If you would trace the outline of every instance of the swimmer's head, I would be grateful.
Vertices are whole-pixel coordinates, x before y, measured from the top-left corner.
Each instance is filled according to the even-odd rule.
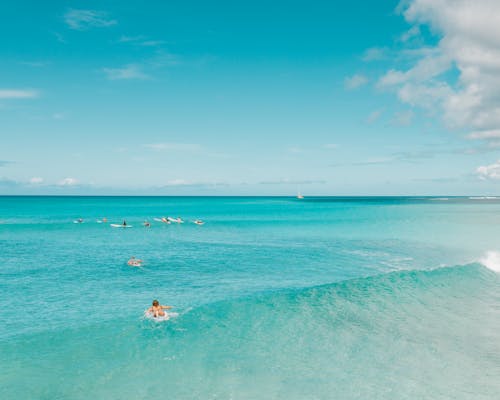
[[[153,300],[152,305],[155,306],[159,306],[159,304],[158,300]]]

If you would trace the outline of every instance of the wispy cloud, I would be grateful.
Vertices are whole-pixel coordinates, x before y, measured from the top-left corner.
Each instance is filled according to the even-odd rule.
[[[366,50],[363,55],[362,60],[366,62],[383,60],[387,57],[388,49],[384,48],[373,47]]]
[[[12,161],[0,160],[0,167],[3,167],[13,163]]]
[[[265,181],[258,182],[260,183],[257,184],[264,185],[303,185],[320,184],[324,184],[328,183],[324,180],[296,180],[285,178],[282,179]]]
[[[36,68],[42,68],[47,66],[51,64],[51,62],[47,61],[21,61],[19,62],[22,66],[23,65]]]
[[[198,144],[182,143],[170,143],[158,143],[144,144],[143,147],[156,151],[171,151],[196,152],[201,150],[202,146]]]
[[[345,78],[344,83],[345,88],[349,90],[353,90],[358,88],[364,85],[369,81],[367,77],[363,75],[359,74],[355,74],[354,76],[348,77]]]
[[[340,146],[339,145],[334,143],[327,143],[329,144],[325,144],[323,147],[327,149],[332,149],[330,150],[336,149]]]
[[[415,25],[405,32],[400,36],[400,40],[403,42],[407,42],[412,39],[420,35],[420,27],[417,25]]]
[[[151,78],[147,74],[142,71],[140,66],[135,64],[130,64],[120,68],[103,68],[102,70],[106,75],[109,80],[144,80]]]
[[[65,119],[65,114],[63,113],[53,113],[52,116],[53,119],[57,120],[61,120]]]
[[[475,131],[469,134],[468,137],[470,139],[500,139],[500,129],[493,129],[491,130]]]
[[[290,146],[286,148],[286,150],[287,152],[293,154],[298,154],[303,152],[303,149],[298,146]]]
[[[35,98],[39,97],[39,92],[35,90],[27,89],[0,89],[0,99],[28,99]]]
[[[413,120],[414,114],[412,110],[405,110],[407,111],[403,111],[397,112],[395,113],[393,118],[390,123],[396,126],[410,126]]]
[[[40,177],[32,177],[29,181],[30,184],[35,185],[39,185],[43,183],[44,181],[44,179]]]
[[[110,18],[106,12],[93,10],[75,9],[69,9],[64,16],[64,19],[69,28],[76,30],[84,30],[95,27],[107,27],[112,26],[117,24],[117,21]]]
[[[59,186],[65,187],[68,186],[74,186],[79,184],[79,182],[77,179],[70,177],[68,177],[61,180],[56,184]]]
[[[147,60],[147,64],[153,68],[160,68],[177,66],[183,63],[183,61],[180,55],[176,54],[163,50],[157,50],[152,58]]]
[[[119,43],[128,43],[139,46],[150,47],[155,47],[160,46],[166,43],[165,41],[161,40],[156,40],[150,39],[146,36],[142,35],[134,36],[130,36],[122,35],[118,40]]]
[[[396,157],[392,156],[387,156],[389,157],[375,157],[369,158],[363,161],[355,162],[354,162],[349,165],[357,166],[361,166],[374,165],[391,163],[397,160]]]
[[[213,188],[217,186],[229,186],[229,184],[224,182],[216,182],[218,181],[210,182],[199,182],[191,181],[184,179],[174,179],[166,182],[162,187],[168,188],[169,187],[194,187],[198,188],[205,187],[209,187]]]
[[[384,110],[380,109],[378,110],[376,110],[370,113],[367,118],[366,121],[368,124],[371,124],[375,122],[379,119],[382,114]]]

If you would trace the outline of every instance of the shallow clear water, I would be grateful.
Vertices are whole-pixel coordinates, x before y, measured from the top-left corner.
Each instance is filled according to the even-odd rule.
[[[500,279],[500,242],[500,199],[372,198],[228,198],[94,197],[0,197],[0,250],[4,256],[0,272],[0,317],[0,399],[86,399],[90,397],[110,399],[305,399],[391,399],[496,399],[500,390]],[[179,315],[164,323],[143,319],[142,314],[153,298],[174,306]],[[163,225],[152,218],[181,215],[187,223]],[[146,261],[143,268],[131,268],[125,263],[132,254]],[[131,229],[111,228],[109,223],[122,223],[125,218]],[[207,221],[202,227],[189,222],[197,218]],[[146,218],[153,224],[149,229],[140,225]],[[81,216],[83,224],[72,223]],[[105,216],[108,223],[96,223]]]

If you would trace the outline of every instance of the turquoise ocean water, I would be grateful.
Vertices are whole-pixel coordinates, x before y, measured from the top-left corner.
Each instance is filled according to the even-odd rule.
[[[500,198],[271,198],[93,197],[0,197],[0,322],[0,399],[499,399],[500,386]],[[155,298],[174,307],[178,315],[165,323],[143,318],[143,311]],[[161,216],[183,217],[187,223],[166,225],[152,220]],[[125,263],[131,255],[145,260],[144,268],[131,268]],[[109,223],[121,223],[125,218],[132,229],[111,228]],[[207,222],[201,227],[190,222],[198,217]],[[140,225],[145,219],[153,223],[149,229]],[[105,216],[108,223],[96,223]],[[72,221],[83,218],[81,225]]]

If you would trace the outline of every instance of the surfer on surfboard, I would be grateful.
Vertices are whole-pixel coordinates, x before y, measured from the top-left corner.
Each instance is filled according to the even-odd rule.
[[[165,311],[163,310],[167,310],[172,308],[172,306],[169,306],[161,305],[158,300],[153,300],[152,305],[151,307],[146,310],[145,311],[146,314],[150,314],[155,318],[161,317],[165,317],[166,315]]]
[[[130,266],[135,267],[141,267],[143,260],[139,259],[136,259],[135,256],[133,256],[128,260],[127,264]]]

